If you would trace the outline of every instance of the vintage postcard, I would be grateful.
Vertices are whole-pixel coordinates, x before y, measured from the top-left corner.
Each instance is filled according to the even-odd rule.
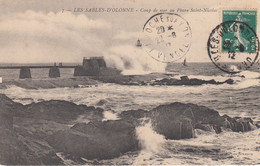
[[[72,0],[0,0],[0,165],[260,165],[260,97],[259,18],[260,0],[196,0]]]

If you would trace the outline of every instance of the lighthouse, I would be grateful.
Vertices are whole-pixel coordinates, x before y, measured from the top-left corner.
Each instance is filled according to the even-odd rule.
[[[139,39],[138,38],[136,45],[136,47],[142,47],[142,45]]]

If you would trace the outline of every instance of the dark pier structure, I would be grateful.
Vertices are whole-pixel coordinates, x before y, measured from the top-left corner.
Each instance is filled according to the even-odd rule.
[[[56,63],[52,66],[35,66],[37,65],[31,66],[0,66],[0,69],[20,69],[19,79],[33,78],[31,76],[31,70],[29,69],[42,68],[49,68],[49,77],[51,78],[55,78],[60,77],[60,68],[74,68],[74,76],[97,76],[114,75],[119,74],[122,72],[120,70],[113,68],[111,68],[107,67],[105,61],[103,57],[92,57],[90,58],[85,58],[84,57],[82,66],[79,65],[77,66],[62,65],[62,63],[58,63],[60,64],[57,67]]]
[[[82,66],[78,66],[76,67],[74,72],[74,76],[100,76],[117,75],[121,73],[121,71],[120,70],[113,68],[107,67],[106,63],[103,57],[93,57],[89,58],[84,58],[83,60],[83,64]]]

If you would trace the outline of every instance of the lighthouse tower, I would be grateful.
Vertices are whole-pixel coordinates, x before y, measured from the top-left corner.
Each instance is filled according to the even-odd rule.
[[[139,39],[138,38],[136,45],[136,47],[142,47],[142,45]]]

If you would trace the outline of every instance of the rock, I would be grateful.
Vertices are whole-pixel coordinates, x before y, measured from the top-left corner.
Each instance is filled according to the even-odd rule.
[[[213,128],[217,134],[221,133],[222,131],[221,126],[219,125],[213,125]]]
[[[233,131],[238,132],[240,131],[243,132],[252,130],[253,121],[249,118],[232,118],[226,115],[221,117],[218,112],[203,106],[199,106],[195,104],[185,104],[176,102],[171,104],[165,105],[161,105],[157,107],[150,111],[151,115],[152,123],[155,130],[157,132],[164,135],[168,139],[173,139],[194,138],[194,128],[201,129],[207,131],[212,131],[212,129],[217,133],[221,133],[221,127],[229,128]]]
[[[213,79],[212,79],[207,82],[210,84],[217,84],[217,82]]]
[[[250,131],[252,130],[251,125],[253,125],[253,122],[251,118],[239,118],[241,117],[232,118],[226,115],[223,116],[223,117],[225,120],[224,125],[226,128],[230,128],[232,131],[237,132],[243,132]]]
[[[165,79],[157,80],[156,80],[150,83],[150,85],[154,86],[155,85],[179,85],[180,81],[180,80],[173,78],[163,78]]]
[[[99,116],[100,118],[103,117],[103,109],[99,108],[83,106],[84,105],[77,105],[73,103],[65,101],[56,100],[52,100],[50,101],[46,101],[38,103],[33,103],[26,106],[26,115],[24,116],[37,119],[43,119],[57,122],[66,124],[77,119],[80,115],[85,115],[94,114],[98,117]]]
[[[14,113],[3,110],[0,106],[0,128],[6,128],[12,130],[13,128],[13,114]]]
[[[119,115],[121,119],[124,119],[122,120],[127,121],[135,125],[135,126],[139,126],[145,121],[143,120],[148,120],[143,118],[148,118],[149,116],[149,111],[145,111],[145,110],[140,109],[138,110],[134,110],[124,111]]]
[[[193,138],[194,136],[194,124],[192,120],[192,119],[187,116],[185,116],[185,111],[184,113],[183,109],[179,109],[180,106],[184,106],[185,104],[178,103],[174,103],[172,104],[166,105],[162,105],[151,110],[151,115],[152,125],[155,131],[163,135],[168,139],[176,139]]]
[[[28,157],[32,163],[35,159],[31,158],[33,157],[28,156],[26,147],[22,142],[17,139],[18,135],[13,132],[13,131],[1,128],[0,129],[1,138],[0,141],[0,163],[3,164],[9,164],[13,165],[18,164],[29,164]]]
[[[135,131],[135,126],[127,122],[120,120],[110,121],[100,122],[102,121],[91,122],[87,124],[83,123],[79,123],[74,125],[70,130],[62,131],[55,133],[51,138],[50,136],[49,142],[56,150],[80,157],[83,157],[87,159],[108,159],[118,157],[123,154],[130,151],[134,151],[138,149],[138,142],[136,138]]]
[[[44,144],[44,141],[36,140],[32,138],[26,138],[14,131],[10,130],[3,130],[3,128],[0,128],[0,133],[1,137],[0,142],[0,163],[6,165],[58,165],[63,164],[61,160],[57,157],[53,148],[46,144]]]
[[[4,111],[11,112],[15,112],[15,113],[19,111],[23,111],[24,109],[23,105],[19,103],[17,103],[12,100],[5,95],[4,94],[0,94],[0,109]]]
[[[24,127],[17,124],[15,120],[17,117],[15,116],[20,116],[24,115],[25,108],[26,107],[18,103],[13,102],[11,99],[4,95],[0,94],[0,133],[1,137],[0,142],[0,163],[6,165],[47,165],[54,164],[59,165],[63,163],[56,155],[54,149],[47,144],[44,140],[35,139],[35,135],[30,132],[29,135]],[[29,123],[29,128],[32,128],[32,124],[30,124],[31,119],[27,119],[27,123]]]
[[[221,126],[219,125],[212,124],[214,125],[210,124],[201,124],[197,123],[195,126],[195,129],[200,129],[204,131],[216,132],[218,134],[222,132]]]
[[[165,136],[166,139],[180,139],[193,138],[194,136],[194,129],[192,124],[192,120],[186,117],[182,116],[178,117],[179,118],[175,120],[165,119],[165,121],[162,121],[158,119],[155,119],[160,121],[154,122],[153,121],[153,126],[156,132]],[[169,117],[171,117],[170,115]]]
[[[24,109],[22,104],[17,103],[13,101],[5,95],[4,94],[0,94],[0,128],[3,128],[12,130],[13,128],[13,116],[18,113],[23,111]]]
[[[162,75],[157,73],[153,73],[149,74],[140,76],[136,75],[119,75],[115,77],[116,76],[103,76],[95,78],[93,78],[106,83],[114,83],[124,85],[136,85],[143,86],[152,85],[150,86],[161,85],[173,86],[178,85],[191,85],[189,86],[208,84],[225,84],[223,83],[233,84],[234,81],[231,79],[222,82],[218,82],[213,79],[211,80],[205,80],[194,78],[191,79],[187,76],[181,76],[180,79],[172,78],[172,77],[165,74]]]
[[[221,117],[218,112],[214,110],[204,106],[200,106],[195,104],[187,104],[176,102],[171,104],[161,105],[155,108],[150,111],[140,110],[135,110],[125,111],[120,114],[120,116],[123,120],[128,121],[132,123],[137,126],[139,126],[145,117],[146,120],[150,118],[152,122],[152,125],[155,131],[163,135],[168,139],[175,139],[194,138],[194,129],[200,129],[206,131],[212,131],[217,133],[221,133],[223,128],[230,128],[234,131],[241,131],[243,132],[253,130],[252,126],[256,128],[253,124],[252,119],[248,118],[239,118],[241,117],[232,118],[226,115]]]
[[[104,99],[102,99],[98,101],[96,105],[98,106],[102,106],[106,104],[107,102],[108,104],[108,101]]]
[[[0,163],[8,165],[59,165],[64,164],[60,158],[56,154],[56,150],[46,142],[46,139],[50,137],[54,133],[68,129],[68,124],[76,120],[80,117],[84,116],[90,119],[103,119],[103,111],[101,108],[89,107],[82,105],[77,105],[70,102],[54,100],[50,101],[45,101],[38,103],[33,103],[25,106],[21,104],[12,101],[11,99],[4,95],[0,95],[0,133],[1,137],[0,142]]]
[[[224,83],[230,84],[234,84],[234,80],[230,79],[227,80],[223,82],[226,82]]]
[[[197,129],[200,129],[204,131],[214,131],[213,126],[208,124],[199,124],[199,123],[195,125],[196,130]]]
[[[174,102],[176,103],[173,103],[165,105],[161,105],[153,109],[152,112],[157,112],[171,116],[173,115],[177,118],[181,115],[187,117],[193,121],[194,125],[198,124],[196,123],[203,124],[215,124],[220,123],[223,121],[218,112],[212,109],[210,109],[204,106],[199,106],[195,104],[186,104],[178,102]],[[166,110],[166,114],[165,112]]]
[[[0,163],[8,165],[10,164],[15,165],[57,165],[64,164],[55,152],[61,152],[67,155],[76,158],[82,157],[88,159],[109,159],[117,157],[127,152],[139,150],[138,141],[136,137],[135,128],[140,125],[143,120],[151,120],[154,130],[163,135],[168,139],[182,139],[194,137],[194,129],[198,129],[220,133],[222,128],[229,128],[235,132],[243,132],[253,130],[258,124],[253,122],[251,118],[230,117],[226,115],[220,116],[218,112],[212,109],[194,104],[186,104],[177,102],[159,106],[149,111],[141,110],[131,110],[122,112],[120,115],[121,120],[109,121],[102,122],[104,110],[100,108],[90,107],[83,105],[79,105],[69,102],[56,100],[46,101],[24,105],[14,102],[6,96],[0,94]],[[70,124],[75,124],[71,129]],[[87,121],[90,123],[79,123]]]
[[[221,117],[218,112],[214,110],[204,106],[200,106],[195,104],[191,104],[175,103],[175,109],[179,109],[183,111],[182,113],[186,116],[187,116],[192,119],[195,125],[199,123],[200,124],[212,124],[210,125],[216,124],[214,125],[219,124],[219,125],[224,121]]]
[[[180,77],[181,81],[189,81],[189,80],[188,76],[182,76]]]
[[[195,78],[191,79],[190,80],[187,76],[183,76],[179,79],[181,80],[174,78],[162,78],[164,79],[154,81],[149,84],[152,85],[169,85],[167,86],[176,85],[191,85],[189,86],[195,85],[212,84],[225,84],[223,83],[233,84],[234,81],[231,79],[229,79],[223,82],[218,82],[214,80],[208,80],[210,81]]]
[[[211,83],[204,80],[193,78],[195,79],[190,79],[189,82],[186,83],[186,85],[199,85]]]
[[[121,118],[130,119],[136,118],[134,119],[144,118],[148,116],[149,112],[141,109],[137,110],[135,110],[123,111],[120,115]]]

